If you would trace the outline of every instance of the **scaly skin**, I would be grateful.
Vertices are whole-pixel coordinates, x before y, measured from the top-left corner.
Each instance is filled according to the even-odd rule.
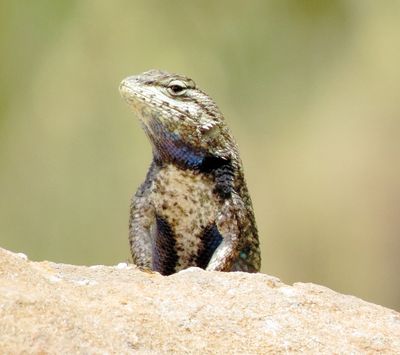
[[[209,270],[259,272],[261,262],[258,235],[251,201],[244,178],[242,165],[237,146],[218,107],[209,96],[197,88],[193,80],[186,77],[157,70],[151,70],[136,76],[125,78],[120,85],[120,92],[122,96],[140,119],[153,148],[153,160],[144,182],[139,188],[132,200],[130,215],[129,239],[134,263],[140,267],[157,271],[164,275],[169,275],[191,266],[196,266]]]

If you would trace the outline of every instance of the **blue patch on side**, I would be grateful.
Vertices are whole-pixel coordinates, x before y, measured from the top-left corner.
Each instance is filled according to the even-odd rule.
[[[162,162],[172,162],[184,168],[198,169],[203,164],[205,153],[184,143],[179,134],[167,131],[165,129],[161,124],[154,123],[152,126],[152,130],[155,137],[153,137],[153,143],[156,149],[156,153],[160,158]]]
[[[247,258],[247,254],[246,253],[242,251],[243,252],[240,252],[239,256],[241,257],[239,258],[246,260]]]

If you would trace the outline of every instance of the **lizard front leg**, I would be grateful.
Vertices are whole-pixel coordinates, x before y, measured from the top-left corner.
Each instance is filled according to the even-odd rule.
[[[129,240],[133,263],[142,269],[152,269],[152,243],[153,245],[150,229],[155,219],[154,209],[147,195],[148,195],[147,191],[140,188],[136,194],[132,197],[130,210],[129,233]]]
[[[225,200],[220,213],[216,221],[217,228],[223,239],[221,243],[213,254],[206,268],[209,271],[231,271],[236,260],[239,254],[240,232],[240,225],[239,221],[244,218],[245,208],[240,198],[236,193],[232,193],[232,198]]]

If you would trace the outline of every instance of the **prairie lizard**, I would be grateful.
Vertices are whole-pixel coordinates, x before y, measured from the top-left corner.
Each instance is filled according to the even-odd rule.
[[[134,263],[144,269],[152,269],[164,275],[169,275],[191,266],[197,266],[207,270],[258,272],[261,262],[258,235],[251,201],[244,178],[242,165],[237,147],[222,114],[212,99],[197,87],[193,80],[186,77],[157,70],[150,70],[139,75],[126,78],[120,84],[120,93],[139,118],[152,145],[153,159],[145,180],[132,199],[130,214],[129,237],[131,251]]]

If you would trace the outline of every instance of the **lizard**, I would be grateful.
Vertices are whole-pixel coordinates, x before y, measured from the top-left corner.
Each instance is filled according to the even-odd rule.
[[[120,94],[139,119],[152,147],[153,158],[145,180],[131,199],[129,226],[129,241],[133,262],[141,269],[159,272],[163,275],[170,275],[193,265],[211,271],[232,271],[259,272],[261,260],[258,234],[251,200],[244,177],[243,168],[237,145],[226,123],[223,115],[211,97],[197,87],[193,80],[184,76],[153,69],[141,74],[124,78],[119,87]]]

